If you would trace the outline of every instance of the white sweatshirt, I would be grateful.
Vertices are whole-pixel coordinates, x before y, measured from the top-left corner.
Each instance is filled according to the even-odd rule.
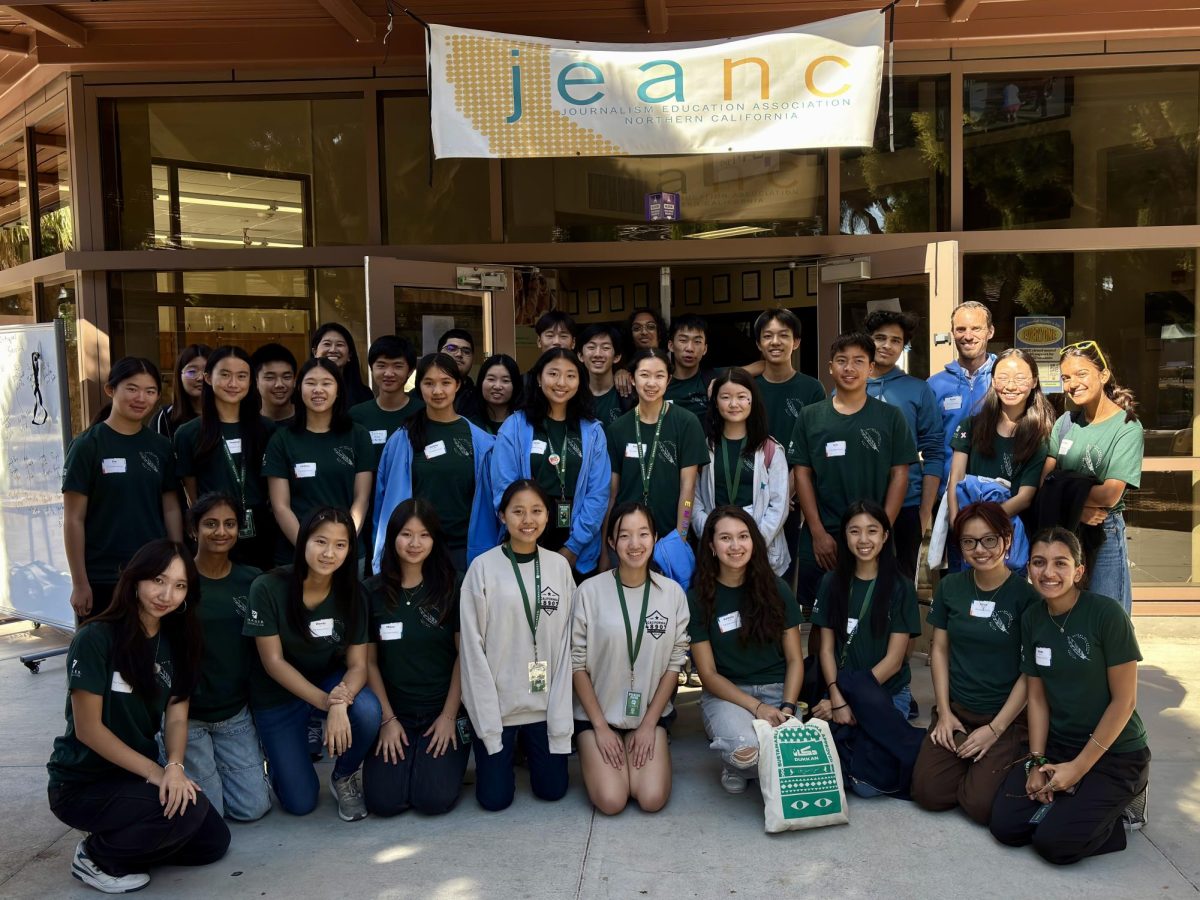
[[[461,590],[460,656],[463,699],[475,731],[491,755],[501,751],[503,727],[547,721],[550,753],[569,754],[573,729],[570,654],[571,622],[575,584],[569,563],[560,553],[539,549],[542,581],[541,614],[537,631],[538,660],[547,664],[547,691],[531,693],[528,665],[534,661],[534,646],[520,590],[510,562],[501,545],[477,557],[470,565]],[[533,560],[519,566],[532,604],[535,580]]]
[[[625,714],[627,692],[631,689],[627,635],[613,571],[607,571],[587,580],[577,589],[571,641],[571,662],[573,671],[587,671],[607,722],[615,728],[632,729],[640,724],[664,674],[669,670],[677,673],[682,669],[689,645],[688,631],[689,611],[685,593],[678,583],[660,574],[652,575],[645,630],[635,667],[633,689],[642,693],[642,714],[629,718]],[[630,625],[636,642],[644,588],[640,586],[624,590]],[[589,718],[577,699],[574,705],[575,718],[583,721]],[[662,714],[670,713],[672,707],[669,702]]]

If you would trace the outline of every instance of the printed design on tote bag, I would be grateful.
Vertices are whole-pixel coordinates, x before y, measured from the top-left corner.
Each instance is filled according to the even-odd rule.
[[[1090,661],[1090,644],[1085,636],[1077,634],[1072,634],[1066,638],[1066,641],[1069,655],[1080,661]]]
[[[333,453],[341,463],[347,466],[355,466],[354,455],[352,449],[348,446],[340,446],[334,448]]]
[[[656,610],[647,616],[645,624],[645,631],[657,641],[666,633],[669,619],[658,610]]]
[[[139,457],[145,469],[156,474],[160,473],[160,461],[157,455],[150,451],[139,451]]]
[[[559,608],[561,600],[560,595],[550,587],[546,586],[542,590],[540,597],[540,604],[542,609],[549,615],[553,615]]]
[[[862,445],[878,453],[882,442],[880,432],[874,428],[862,428],[860,431]]]

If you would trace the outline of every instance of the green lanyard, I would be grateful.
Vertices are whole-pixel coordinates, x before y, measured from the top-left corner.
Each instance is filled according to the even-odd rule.
[[[537,637],[537,629],[540,621],[541,609],[540,601],[541,589],[540,555],[535,549],[534,562],[535,584],[535,602],[531,608],[528,592],[520,572],[517,560],[514,552],[510,545],[505,547],[504,551],[512,566],[514,575],[520,588],[525,613],[533,641],[534,653],[534,663],[538,662]]]
[[[736,461],[734,465],[733,473],[731,476],[728,449],[734,444],[722,436],[722,458],[725,481],[728,494],[727,504],[736,505],[742,475],[741,456],[740,452],[735,456]]]
[[[246,508],[245,497],[246,467],[245,459],[246,455],[244,451],[241,454],[243,462],[240,468],[236,465],[231,452],[225,439],[221,438],[221,443],[224,454],[240,492],[240,499],[242,504],[243,510]]]
[[[630,666],[630,684],[632,690],[634,683],[634,667],[642,644],[645,628],[651,584],[649,573],[647,572],[637,634],[636,643],[632,632],[623,585],[620,578],[618,569],[613,568],[613,573],[617,588],[627,639],[627,648]]]
[[[872,579],[869,583],[857,617],[858,623],[854,632],[848,635],[841,652],[838,669],[844,668],[848,657],[848,653],[855,636],[861,631],[864,625],[862,620],[868,610],[873,594],[876,585],[877,579]]]
[[[649,464],[646,463],[646,456],[643,452],[643,444],[641,438],[641,424],[640,413],[635,409],[635,438],[637,442],[639,466],[642,478],[642,491],[644,503],[649,507],[650,481],[652,476],[661,429],[669,403],[667,401],[663,401],[655,428],[654,434],[649,450]]]
[[[569,426],[564,421],[564,433],[561,450],[555,450],[552,441],[548,422],[546,426],[546,444],[549,452],[544,462],[549,462],[555,469],[560,488],[560,499],[566,500],[566,481],[568,444],[570,432]]]

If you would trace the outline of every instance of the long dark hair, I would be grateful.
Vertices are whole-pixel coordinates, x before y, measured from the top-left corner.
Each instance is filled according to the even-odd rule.
[[[357,537],[354,523],[348,510],[335,507],[316,507],[301,521],[296,541],[292,567],[290,573],[285,569],[276,569],[272,574],[287,579],[286,617],[293,632],[299,635],[307,642],[313,642],[307,619],[307,610],[303,602],[304,582],[310,572],[305,554],[307,542],[316,529],[327,523],[344,525],[347,529],[349,541],[346,559],[331,577],[331,594],[344,623],[347,642],[350,636],[356,634],[363,614],[360,607],[357,571]]]
[[[247,479],[258,478],[268,437],[261,415],[261,399],[257,389],[253,366],[249,355],[243,348],[227,345],[217,348],[208,358],[207,371],[210,379],[216,365],[228,358],[234,358],[245,362],[250,372],[248,393],[239,403],[238,421],[242,444],[242,457]],[[221,423],[215,400],[215,391],[207,377],[203,386],[200,437],[195,453],[197,460],[204,460],[220,446],[222,441]]]
[[[289,427],[295,433],[303,433],[307,428],[307,408],[302,401],[302,389],[304,377],[316,368],[320,368],[332,375],[336,384],[336,395],[332,409],[330,428],[332,432],[342,433],[350,430],[354,424],[348,413],[349,406],[346,385],[336,364],[323,357],[309,359],[301,367],[296,377],[293,399],[294,417]]]
[[[453,357],[445,353],[438,352],[423,356],[419,361],[416,368],[415,381],[419,392],[422,380],[431,368],[435,368],[451,377],[456,383],[456,396],[463,383],[464,378]],[[426,444],[426,429],[429,421],[425,405],[406,421],[403,427],[407,429],[409,438],[414,454],[423,452]]]
[[[740,368],[732,367],[723,374],[714,379],[711,385],[704,424],[710,449],[715,450],[720,446],[725,422],[720,412],[717,399],[720,388],[726,384],[732,383],[747,389],[751,396],[751,408],[746,423],[746,439],[742,451],[743,457],[750,458],[770,439],[765,408],[762,398],[753,378]]]
[[[1127,421],[1137,421],[1136,409],[1137,403],[1133,391],[1120,385],[1117,381],[1114,373],[1108,365],[1106,356],[1095,341],[1087,341],[1071,345],[1064,349],[1060,356],[1060,362],[1069,357],[1082,357],[1092,363],[1100,372],[1109,371],[1110,375],[1109,381],[1102,386],[1106,396],[1125,411]]]
[[[193,360],[199,358],[208,358],[212,350],[208,345],[201,343],[195,343],[187,346],[181,351],[176,362],[174,373],[174,394],[168,418],[173,433],[181,425],[196,417],[197,413],[193,410],[191,398],[182,391],[182,370]]]
[[[1007,358],[1018,358],[1028,366],[1032,374],[1032,385],[1024,410],[1013,435],[1014,457],[1014,466],[1019,467],[1032,457],[1039,447],[1050,435],[1054,422],[1053,408],[1042,392],[1037,363],[1026,350],[1011,348],[1002,352],[996,360],[996,365]],[[972,422],[971,446],[983,456],[990,458],[995,457],[995,442],[997,426],[1002,416],[1002,405],[998,392],[993,388],[987,394]]]
[[[523,405],[525,399],[524,384],[519,367],[515,359],[507,354],[498,353],[486,358],[480,366],[476,383],[481,392],[483,381],[489,369],[500,365],[510,377],[512,392],[507,407],[508,415]],[[487,404],[480,393],[480,414],[486,417],[487,413]]]
[[[342,370],[342,378],[349,394],[357,396],[365,391],[370,393],[363,382],[359,357],[355,341],[349,330],[338,322],[328,322],[319,326],[314,333],[310,346],[310,353],[315,356],[316,349],[324,335],[330,331],[337,332],[346,342],[348,349],[348,360]]]
[[[156,539],[142,546],[120,573],[109,607],[90,621],[111,624],[115,633],[114,667],[141,698],[156,698],[159,687],[156,677],[155,656],[159,640],[166,639],[170,648],[172,662],[171,695],[178,700],[189,698],[199,680],[203,641],[198,615],[200,599],[199,578],[194,562],[183,544],[165,539]],[[140,581],[151,580],[164,572],[176,557],[182,560],[188,583],[185,603],[161,619],[158,640],[147,637],[141,622],[137,586]]]
[[[784,602],[778,591],[776,576],[770,566],[766,545],[757,524],[749,514],[739,507],[728,505],[716,508],[710,515],[700,539],[693,585],[706,623],[711,623],[714,615],[720,565],[712,548],[716,527],[721,520],[734,518],[748,529],[753,544],[741,590],[739,609],[742,620],[739,638],[741,644],[780,644],[785,627]]]
[[[399,533],[410,520],[417,519],[432,536],[432,549],[421,566],[425,595],[420,607],[432,610],[439,625],[444,623],[455,603],[456,572],[435,507],[425,499],[409,498],[395,508],[388,520],[380,571],[386,592],[388,608],[394,609],[397,605],[402,575],[401,566],[395,545]]]
[[[160,393],[162,388],[162,377],[159,369],[151,360],[141,357],[126,356],[117,361],[112,367],[105,385],[114,390],[124,381],[139,374],[148,374],[153,378]],[[106,420],[112,411],[113,401],[109,400],[100,408],[92,419],[89,425],[95,425]]]
[[[876,520],[885,530],[887,537],[877,560],[878,570],[870,611],[870,624],[872,632],[876,637],[883,637],[887,632],[892,596],[898,588],[898,572],[893,544],[893,531],[888,515],[882,506],[872,500],[859,500],[851,503],[843,514],[836,538],[837,544],[837,563],[826,600],[828,612],[827,619],[841,640],[846,641],[851,587],[855,575],[857,558],[849,548],[845,529],[854,517],[864,514]]]
[[[568,424],[577,426],[581,420],[591,420],[595,418],[592,406],[592,400],[587,371],[574,350],[556,347],[547,350],[541,355],[527,374],[529,389],[525,396],[524,413],[527,421],[535,430],[542,426],[549,412],[549,401],[539,385],[539,380],[545,368],[553,361],[563,359],[573,364],[579,374],[579,386],[574,396],[568,400],[566,408],[566,420]]]

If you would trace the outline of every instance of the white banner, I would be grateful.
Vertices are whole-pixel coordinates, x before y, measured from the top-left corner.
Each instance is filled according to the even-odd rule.
[[[500,158],[718,153],[872,145],[883,69],[884,16],[875,10],[769,33],[713,42],[607,45],[553,40],[431,25],[432,131],[436,156]]]

